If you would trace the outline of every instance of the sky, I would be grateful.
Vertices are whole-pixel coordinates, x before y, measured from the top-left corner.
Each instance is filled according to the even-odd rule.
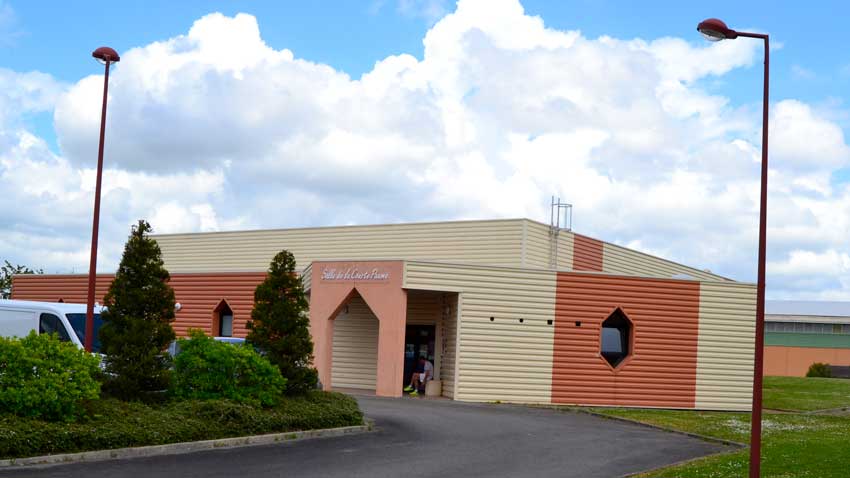
[[[850,300],[850,149],[846,138],[850,120],[850,55],[843,47],[845,2],[806,4],[798,2],[668,2],[497,0],[384,0],[309,2],[236,1],[52,2],[0,0],[0,188],[6,195],[0,219],[0,258],[54,273],[87,272],[103,71],[90,52],[103,44],[117,49],[123,59],[111,70],[98,270],[115,269],[131,224],[145,217],[158,233],[511,217],[527,217],[547,223],[552,194],[574,205],[573,230],[743,281],[755,282],[757,241],[763,51],[761,42],[747,38],[708,44],[694,29],[706,17],[721,17],[733,28],[771,34],[770,165],[767,298]]]

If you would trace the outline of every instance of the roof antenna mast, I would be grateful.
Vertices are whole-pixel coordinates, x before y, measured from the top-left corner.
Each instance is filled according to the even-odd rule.
[[[571,231],[572,219],[572,205],[567,203],[562,202],[560,197],[557,198],[553,195],[551,199],[550,220],[550,268],[554,269],[558,269],[558,251],[559,235],[560,231]]]

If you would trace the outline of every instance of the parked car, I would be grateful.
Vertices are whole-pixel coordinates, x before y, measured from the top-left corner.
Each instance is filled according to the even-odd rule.
[[[45,333],[56,333],[61,340],[71,342],[81,349],[84,347],[85,337],[86,305],[80,304],[45,302],[14,300],[0,300],[0,336],[9,337],[23,337],[34,331],[40,334]],[[99,352],[100,346],[98,332],[102,323],[100,315],[104,308],[100,306],[95,306],[93,352]]]
[[[245,339],[236,337],[213,337],[214,340],[231,344],[239,345],[245,343]],[[172,357],[176,357],[180,352],[180,348],[178,344],[178,340],[174,340],[168,347],[167,351]]]

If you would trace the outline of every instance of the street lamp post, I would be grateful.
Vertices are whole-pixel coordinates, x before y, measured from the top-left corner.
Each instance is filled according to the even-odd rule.
[[[712,18],[699,23],[697,28],[708,40],[713,41],[743,37],[762,39],[764,43],[764,71],[761,179],[759,238],[755,347],[750,448],[750,461],[749,478],[760,478],[761,452],[762,400],[764,337],[765,275],[766,247],[766,231],[768,164],[768,111],[769,89],[769,35],[736,31],[729,28],[720,20]]]
[[[111,63],[120,61],[120,57],[114,49],[107,47],[99,47],[91,55],[105,65],[105,72],[103,92],[102,109],[98,155],[92,234],[91,251],[88,282],[88,289],[84,344],[85,350],[91,353],[92,349],[94,331],[93,322],[96,278],[97,246],[98,242],[99,220],[101,188],[106,115],[107,107],[107,98],[109,71]]]

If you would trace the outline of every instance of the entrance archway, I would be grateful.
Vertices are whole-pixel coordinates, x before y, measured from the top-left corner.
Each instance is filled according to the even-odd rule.
[[[379,320],[356,290],[332,320],[333,324],[331,382],[334,388],[346,388],[366,390],[374,392],[376,388],[378,359],[379,327]]]

